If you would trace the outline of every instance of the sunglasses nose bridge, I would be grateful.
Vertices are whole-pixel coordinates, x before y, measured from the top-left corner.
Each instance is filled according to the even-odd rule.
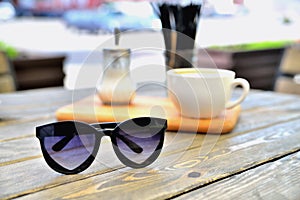
[[[107,129],[102,129],[98,128],[100,129],[97,128],[96,131],[97,138],[98,136],[99,138],[100,139],[105,136],[107,136],[111,137],[112,136],[112,132],[114,131]]]
[[[111,141],[112,132],[111,130],[101,129],[96,129],[97,131],[96,136],[98,143],[99,141],[99,145],[100,147],[103,138],[109,138]]]
[[[111,137],[107,135],[101,135],[103,136],[99,136],[98,141],[99,148],[98,146],[99,150],[101,145],[102,147],[102,148],[106,149],[110,147],[108,146],[112,146],[110,145],[114,146],[113,143],[113,141]]]

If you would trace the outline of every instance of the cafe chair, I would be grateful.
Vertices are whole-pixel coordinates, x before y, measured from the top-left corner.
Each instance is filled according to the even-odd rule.
[[[17,90],[24,90],[41,88],[50,87],[59,87],[63,86],[64,75],[63,68],[63,63],[66,56],[61,54],[57,55],[35,54],[27,54],[23,53],[22,55],[17,58],[13,59],[11,63],[15,72]]]
[[[297,74],[300,74],[300,44],[296,44],[286,48],[280,64],[278,76],[276,80],[275,86],[274,90],[278,92],[285,93],[296,94],[300,94],[300,84],[295,80],[299,80],[295,78]]]

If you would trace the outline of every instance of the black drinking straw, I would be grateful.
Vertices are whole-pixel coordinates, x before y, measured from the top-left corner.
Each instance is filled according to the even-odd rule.
[[[154,10],[159,17],[161,21],[163,30],[162,29],[166,50],[165,57],[166,55],[167,64],[169,64],[170,54],[171,49],[172,45],[171,35],[171,31],[176,31],[183,34],[177,34],[176,41],[176,50],[192,50],[194,47],[195,40],[197,29],[197,27],[200,17],[201,4],[196,4],[190,3],[192,4],[186,6],[182,6],[178,4],[169,4],[165,3],[159,4],[151,3]],[[184,59],[177,55],[176,58],[175,66],[169,66],[172,67],[192,67],[191,64]],[[172,23],[171,18],[174,18],[175,26]]]

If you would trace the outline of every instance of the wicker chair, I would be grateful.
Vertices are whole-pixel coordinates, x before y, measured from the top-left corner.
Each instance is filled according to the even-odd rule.
[[[300,94],[300,84],[298,83],[297,82],[295,78],[297,74],[300,74],[300,45],[298,44],[286,48],[283,55],[279,70],[279,75],[277,78],[275,86],[275,91],[284,93],[299,94]]]
[[[11,65],[10,62],[5,53],[0,51],[0,93],[12,92],[16,90],[16,82],[14,70]]]

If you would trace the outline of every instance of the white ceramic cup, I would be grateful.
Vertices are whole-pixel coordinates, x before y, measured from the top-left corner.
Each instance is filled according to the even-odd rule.
[[[179,69],[172,69],[167,72],[168,90],[169,96],[182,116],[193,118],[213,118],[219,116],[226,109],[232,108],[240,104],[248,94],[250,86],[247,80],[240,78],[235,78],[235,72],[229,70],[205,68],[183,68]],[[232,91],[238,85],[242,86],[243,92],[240,97],[233,101],[231,101]]]

